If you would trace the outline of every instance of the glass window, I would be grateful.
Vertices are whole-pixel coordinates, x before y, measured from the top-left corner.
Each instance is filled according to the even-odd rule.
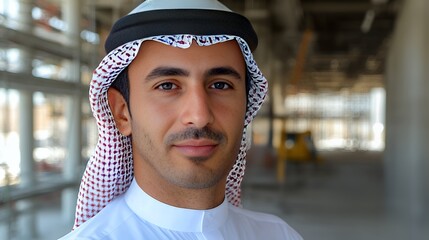
[[[3,186],[7,184],[15,184],[18,179],[20,171],[19,163],[20,163],[19,134],[19,127],[18,123],[19,115],[19,95],[17,91],[0,88],[0,110],[3,114],[0,114],[0,186]]]
[[[356,93],[342,92],[320,93],[316,94],[302,93],[288,96],[285,100],[285,106],[287,114],[287,120],[286,129],[290,132],[302,132],[311,130],[315,143],[319,149],[339,149],[383,150],[384,146],[384,89],[373,89],[368,92]],[[373,130],[369,129],[372,125]]]
[[[34,116],[35,120],[34,125],[34,136],[35,140],[34,147],[34,158],[36,162],[36,167],[39,173],[57,173],[62,171],[62,167],[66,156],[67,134],[68,124],[66,118],[66,110],[67,102],[70,97],[67,97],[36,92],[34,95]]]
[[[7,13],[6,8],[7,10],[7,0],[0,0],[0,14],[2,17],[3,18]]]
[[[86,65],[82,65],[81,68],[81,82],[84,84],[89,85],[92,78],[93,69],[89,67]]]
[[[22,59],[28,59],[28,54],[24,51],[17,45],[11,44],[6,44],[2,43],[4,44],[0,44],[0,70],[5,71],[17,73],[18,72],[22,72],[25,68],[25,61],[22,61]]]
[[[72,64],[70,60],[65,59],[46,54],[41,55],[37,55],[32,63],[33,67],[32,72],[33,76],[49,79],[56,80],[68,80],[71,78],[68,73],[68,69]]]
[[[83,135],[83,143],[82,154],[84,161],[88,160],[91,156],[95,148],[98,138],[98,133],[95,119],[92,114],[89,102],[86,98],[82,105],[83,113],[83,129],[82,127]]]

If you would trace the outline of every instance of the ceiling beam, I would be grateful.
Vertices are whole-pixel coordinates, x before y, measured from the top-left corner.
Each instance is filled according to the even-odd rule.
[[[323,2],[313,2],[309,3],[303,2],[302,7],[305,12],[320,13],[356,13],[365,12],[373,7],[374,6],[370,3],[353,3],[345,2],[341,3],[337,2],[329,2],[331,3]]]
[[[304,12],[315,13],[339,13],[343,14],[352,13],[363,13],[369,10],[374,8],[379,9],[390,12],[396,12],[397,8],[397,4],[390,4],[377,6],[369,2],[358,3],[342,2],[310,2],[312,3],[306,2],[302,2],[301,5]]]

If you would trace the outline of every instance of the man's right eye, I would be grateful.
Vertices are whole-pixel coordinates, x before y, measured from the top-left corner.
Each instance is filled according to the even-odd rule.
[[[166,83],[162,83],[157,86],[157,89],[166,90],[172,90],[177,88],[178,87],[174,84],[170,82],[164,82]]]

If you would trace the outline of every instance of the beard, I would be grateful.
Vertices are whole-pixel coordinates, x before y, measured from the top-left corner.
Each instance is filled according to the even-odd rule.
[[[140,131],[139,137],[133,136],[134,147],[133,154],[137,154],[140,156],[139,160],[144,162],[145,169],[141,169],[142,175],[147,171],[151,171],[170,184],[181,188],[194,189],[202,189],[214,187],[221,184],[225,187],[226,178],[234,163],[238,152],[240,141],[234,141],[238,143],[228,149],[226,146],[228,141],[226,136],[220,132],[206,127],[201,129],[191,128],[186,129],[180,132],[168,135],[163,143],[157,146],[152,139],[149,134]],[[171,153],[171,147],[175,142],[192,139],[201,139],[203,138],[215,141],[219,144],[216,150],[215,156],[205,157],[179,157]]]

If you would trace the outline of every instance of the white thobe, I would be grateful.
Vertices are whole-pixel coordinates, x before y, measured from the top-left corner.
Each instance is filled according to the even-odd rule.
[[[200,240],[259,240],[263,239],[276,240],[302,240],[301,236],[282,220],[276,216],[247,210],[233,206],[225,200],[220,206],[207,210],[197,210],[180,208],[168,205],[153,198],[143,191],[134,180],[126,193],[116,198],[95,216],[61,239],[121,239],[145,239],[154,240],[162,239],[187,240],[191,239]]]

